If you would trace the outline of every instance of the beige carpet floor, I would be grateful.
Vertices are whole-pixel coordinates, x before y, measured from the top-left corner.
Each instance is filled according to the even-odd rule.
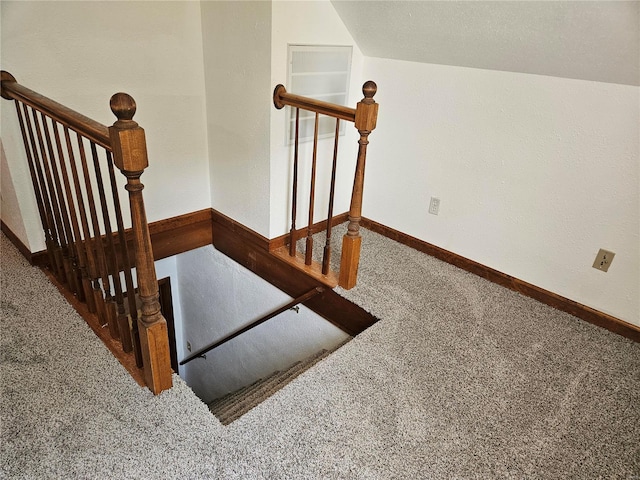
[[[3,235],[1,240],[0,401],[0,478],[116,479],[262,479],[595,478],[639,479],[640,471],[640,344],[634,343],[366,231],[359,287],[344,294],[371,311],[382,320],[310,369],[267,400],[225,428],[177,376],[174,388],[156,397],[139,388],[39,270],[28,265]]]

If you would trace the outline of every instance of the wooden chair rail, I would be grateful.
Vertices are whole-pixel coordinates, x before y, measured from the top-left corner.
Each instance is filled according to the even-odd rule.
[[[18,83],[14,77],[6,71],[1,71],[1,97],[10,100],[17,100],[32,107],[65,126],[79,133],[93,142],[108,150],[111,150],[111,143],[109,138],[108,127],[34,91]]]

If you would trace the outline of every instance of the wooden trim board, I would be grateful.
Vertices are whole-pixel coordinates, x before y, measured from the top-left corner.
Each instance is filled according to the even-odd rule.
[[[45,266],[48,262],[48,258],[46,251],[42,251],[34,253],[31,253],[30,249],[23,243],[5,223],[4,221],[1,221],[1,230],[18,250],[27,260],[32,266]]]
[[[634,325],[564,297],[471,260],[401,232],[364,217],[360,223],[363,227],[417,250],[444,261],[483,278],[532,298],[557,309],[571,314],[581,319],[640,343],[640,327]]]
[[[154,254],[154,260],[158,260],[189,251],[212,243],[212,208],[198,211],[150,223],[149,228]],[[49,265],[46,250],[32,253],[2,221],[2,230],[23,255],[32,265],[43,266]],[[125,233],[130,250],[133,251],[133,238],[131,229],[127,229]],[[117,234],[113,234],[117,245],[118,240]]]
[[[149,228],[154,256],[155,261],[192,250],[212,243],[212,209],[204,209],[202,210],[150,223]]]
[[[272,251],[277,250],[289,244],[289,233],[287,233],[269,241],[270,248]],[[348,221],[348,212],[332,217],[331,225],[334,227]],[[315,223],[311,227],[311,233],[315,234],[325,230],[326,224],[326,220],[324,221]],[[295,236],[296,240],[306,237],[307,231],[307,227],[295,230]]]
[[[287,244],[288,234],[269,240],[228,217],[212,209],[206,209],[151,223],[150,228],[155,259],[161,259],[213,243],[216,247],[253,271],[259,270],[261,276],[294,297],[302,293],[303,288],[298,288],[282,278],[271,281],[268,265],[278,269],[280,276],[285,270],[279,263],[273,264],[272,254],[267,257],[261,254],[270,252]],[[491,281],[606,329],[640,343],[640,327],[634,325],[511,276],[366,218],[362,218],[361,226]],[[31,264],[41,266],[47,264],[47,256],[45,252],[32,253],[2,221],[2,230]],[[336,216],[332,223],[339,224],[346,220],[346,214]],[[355,332],[364,326],[362,318],[352,327]],[[238,249],[230,245],[235,242],[249,245]],[[305,276],[300,277],[292,272],[296,269],[290,266],[293,277],[303,281]],[[314,225],[312,229],[320,231],[324,222]],[[302,282],[310,289],[317,282]],[[220,238],[216,243],[216,235],[221,228]],[[266,262],[264,266],[259,266],[257,262]],[[327,319],[327,314],[319,313]]]
[[[295,298],[315,288],[324,286],[320,281],[311,277],[270,252],[270,241],[264,237],[219,212],[213,211],[213,241],[215,248],[258,275],[290,296]],[[357,305],[351,302],[330,289],[325,288],[322,293],[305,302],[305,306],[310,309],[352,336],[357,335],[379,320]]]

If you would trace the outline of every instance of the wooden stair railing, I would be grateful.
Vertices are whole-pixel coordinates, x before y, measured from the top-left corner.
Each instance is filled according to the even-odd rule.
[[[351,289],[356,285],[361,246],[360,225],[368,136],[376,127],[378,105],[373,98],[377,90],[376,84],[371,80],[363,85],[363,99],[357,105],[355,109],[288,93],[283,85],[277,85],[274,91],[273,100],[276,109],[282,109],[285,105],[295,108],[295,126],[291,226],[289,236],[289,248],[285,247],[274,252],[278,256],[332,288],[338,285],[346,289]],[[339,276],[330,270],[331,248],[331,232],[335,191],[338,144],[341,120],[353,122],[360,135],[358,152],[349,211],[347,232],[343,237]],[[312,260],[313,243],[312,230],[314,219],[319,115],[329,116],[336,119],[331,179],[326,226],[326,237],[321,264]],[[311,165],[311,177],[309,193],[309,211],[304,254],[297,254],[296,244],[302,230],[296,229],[298,189],[299,143],[300,109],[311,112],[315,115],[315,124]]]
[[[59,282],[70,291],[94,313],[113,338],[121,342],[122,350],[135,356],[137,366],[143,369],[145,382],[154,395],[173,386],[166,321],[160,313],[157,282],[140,178],[148,164],[144,131],[133,119],[136,108],[134,100],[126,94],[118,93],[111,98],[110,106],[117,120],[111,127],[107,127],[19,84],[10,73],[3,70],[0,74],[2,98],[14,101],[39,215],[44,233],[50,270]],[[125,230],[114,165],[123,173],[127,180],[132,226],[130,231]],[[135,266],[141,308],[137,305],[132,270]],[[133,259],[129,248],[135,251]]]

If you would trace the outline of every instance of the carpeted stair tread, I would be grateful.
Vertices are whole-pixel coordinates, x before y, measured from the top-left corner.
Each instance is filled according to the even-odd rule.
[[[276,371],[266,377],[255,382],[248,388],[244,388],[230,394],[222,398],[219,406],[215,407],[216,408],[210,406],[210,410],[218,417],[227,415],[230,412],[236,410],[238,406],[249,401],[257,395],[260,397],[266,386],[273,382],[278,382],[279,377],[285,372],[281,371]]]
[[[303,362],[298,362],[263,384],[261,388],[255,390],[252,394],[247,396],[217,415],[221,422],[226,426],[243,415],[253,408],[258,405],[281,389],[306,370],[318,361],[325,352],[321,352],[321,354],[313,357],[313,358]]]
[[[274,394],[285,386],[302,373],[307,370],[325,356],[328,352],[324,350],[304,361],[295,363],[288,369],[279,373],[268,381],[264,382],[261,387],[245,397],[229,408],[217,415],[223,424],[228,424],[230,423]]]
[[[240,397],[234,402],[215,414],[221,422],[226,425],[238,418],[259,404],[273,394],[274,390],[274,386],[278,385],[287,374],[288,369],[279,373],[265,382],[258,388],[253,390],[250,394]],[[279,390],[276,387],[275,391]]]
[[[278,375],[281,371],[276,371],[266,377],[259,379],[248,385],[217,399],[210,402],[208,404],[210,411],[215,412],[221,411],[230,404],[234,404],[238,399],[251,394],[252,391],[259,388],[266,381]]]
[[[236,391],[209,403],[209,409],[220,421],[223,425],[228,425],[274,394],[311,367],[334,351],[324,349],[302,361],[296,362],[287,369],[283,371],[277,371],[270,375]],[[338,348],[344,344],[340,344]]]

